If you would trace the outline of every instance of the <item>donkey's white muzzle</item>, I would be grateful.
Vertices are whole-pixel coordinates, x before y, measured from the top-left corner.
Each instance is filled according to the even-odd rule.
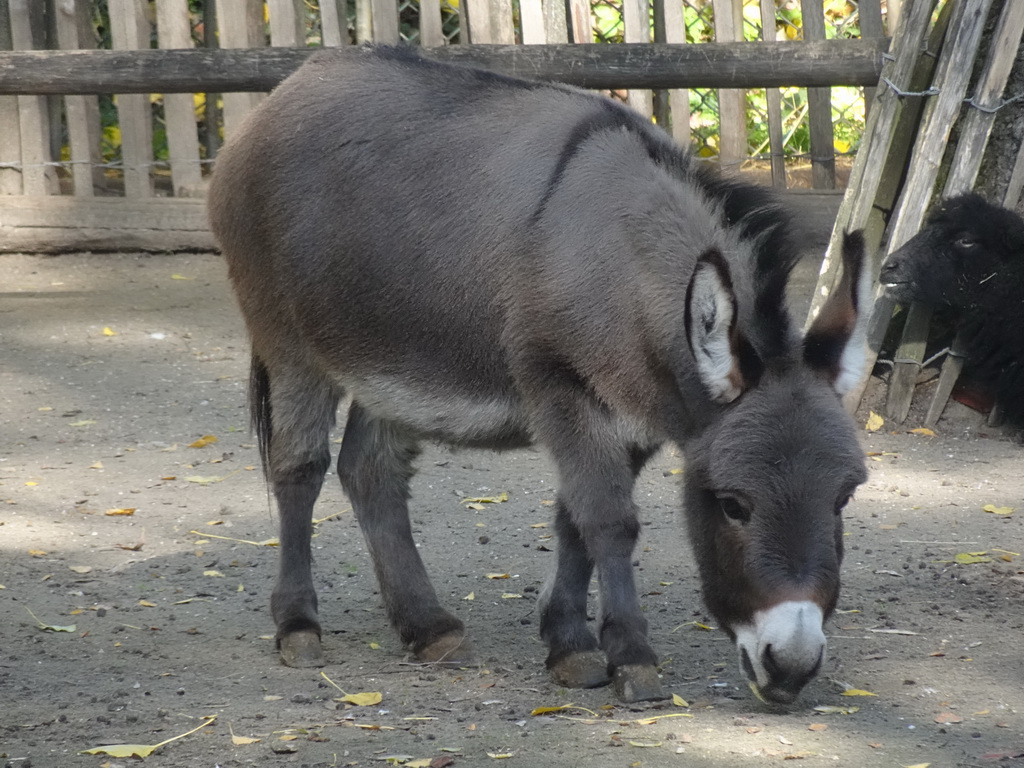
[[[741,664],[749,679],[755,695],[768,703],[791,704],[806,684],[818,674],[825,656],[826,641],[823,629],[824,614],[820,606],[810,601],[786,601],[754,614],[754,623],[735,627],[736,638]]]

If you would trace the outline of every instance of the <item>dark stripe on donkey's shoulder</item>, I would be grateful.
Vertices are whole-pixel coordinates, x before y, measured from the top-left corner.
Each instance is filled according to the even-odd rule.
[[[651,160],[656,163],[664,164],[665,146],[652,135],[651,130],[638,115],[606,98],[594,96],[596,111],[577,122],[570,132],[562,148],[555,166],[550,176],[542,198],[532,215],[532,221],[536,222],[544,213],[550,200],[560,184],[571,161],[588,140],[599,133],[616,129],[623,129],[633,134],[642,142]]]

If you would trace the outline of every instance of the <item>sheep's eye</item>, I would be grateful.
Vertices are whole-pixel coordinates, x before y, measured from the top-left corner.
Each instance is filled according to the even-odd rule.
[[[749,509],[734,497],[728,496],[718,497],[719,505],[724,515],[732,522],[742,524],[748,522],[751,516]]]
[[[960,235],[955,242],[956,247],[963,249],[971,249],[977,245],[977,240],[971,236],[967,235]]]

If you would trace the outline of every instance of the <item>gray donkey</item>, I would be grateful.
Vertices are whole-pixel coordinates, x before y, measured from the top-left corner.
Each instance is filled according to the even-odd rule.
[[[440,605],[412,538],[407,503],[413,461],[423,440],[497,449],[543,445],[558,468],[557,567],[541,598],[540,631],[549,648],[547,666],[557,683],[581,688],[613,683],[621,700],[663,698],[631,565],[640,527],[632,494],[635,478],[654,451],[667,440],[685,449],[685,515],[708,607],[735,642],[754,691],[771,702],[790,702],[822,666],[826,644],[822,626],[838,598],[843,508],[865,476],[862,450],[838,396],[857,380],[863,360],[860,314],[867,289],[860,235],[846,236],[843,279],[804,338],[797,333],[783,302],[794,254],[783,213],[766,192],[711,175],[647,121],[619,104],[581,90],[434,62],[398,48],[321,51],[272,93],[230,140],[219,157],[210,193],[211,220],[252,338],[251,409],[264,463],[281,515],[280,573],[271,600],[281,658],[292,667],[324,664],[310,554],[311,515],[330,459],[328,436],[341,398],[351,398],[337,470],[366,539],[390,621],[419,661],[455,664],[473,660],[462,622]],[[587,627],[587,593],[595,568],[601,579],[597,636]]]

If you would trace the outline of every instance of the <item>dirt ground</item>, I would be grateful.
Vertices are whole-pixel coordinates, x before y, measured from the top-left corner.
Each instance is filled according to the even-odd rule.
[[[545,675],[535,613],[538,590],[553,559],[547,504],[555,492],[552,468],[540,452],[498,454],[427,449],[414,486],[413,517],[426,562],[444,603],[467,622],[483,667],[452,672],[409,663],[385,619],[361,535],[332,473],[320,500],[315,554],[328,666],[321,671],[282,668],[275,656],[268,602],[276,569],[275,525],[245,414],[246,340],[218,255],[209,254],[52,256],[0,255],[0,765],[17,767],[127,766],[137,758],[81,754],[81,750],[117,743],[154,745],[217,719],[146,758],[152,766],[369,766],[396,763],[443,766],[767,766],[798,759],[811,766],[1024,766],[1024,651],[1024,466],[1022,447],[958,405],[933,437],[890,424],[862,437],[871,475],[850,506],[841,610],[827,627],[831,651],[824,672],[791,711],[772,711],[750,695],[730,642],[705,614],[679,515],[677,456],[665,450],[642,475],[637,496],[646,520],[637,574],[667,688],[689,704],[620,706],[610,690],[560,690]],[[345,693],[380,692],[380,704],[358,707],[340,701]],[[461,499],[502,494],[509,500],[471,510]],[[985,512],[986,504],[1015,510],[1010,515]],[[981,553],[980,562],[957,563],[965,553]],[[534,708],[565,706],[564,710],[533,715]],[[842,696],[849,687],[873,696]],[[217,442],[188,447],[208,434]]]

